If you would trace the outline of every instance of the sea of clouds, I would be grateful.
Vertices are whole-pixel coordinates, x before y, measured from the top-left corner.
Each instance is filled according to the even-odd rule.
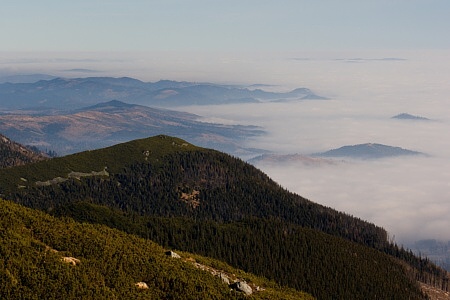
[[[434,238],[450,240],[450,55],[444,51],[386,52],[380,51],[362,52],[244,53],[102,53],[4,53],[0,62],[0,74],[42,73],[65,77],[108,76],[127,76],[149,81],[164,79],[248,85],[255,84],[268,84],[263,89],[285,91],[299,87],[306,87],[330,100],[313,100],[278,103],[183,107],[177,109],[198,114],[206,121],[258,125],[267,131],[266,135],[247,141],[245,146],[263,149],[280,154],[310,154],[344,146],[372,142],[423,152],[429,156],[392,158],[379,160],[352,161],[311,166],[299,164],[258,166],[281,185],[311,200],[375,223],[385,228],[398,243],[408,243],[416,240]],[[391,118],[402,112],[427,118],[431,121],[398,120]]]

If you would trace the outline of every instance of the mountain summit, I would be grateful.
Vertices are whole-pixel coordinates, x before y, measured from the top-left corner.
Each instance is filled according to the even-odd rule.
[[[423,155],[423,153],[415,151],[404,149],[400,147],[395,147],[381,144],[373,143],[368,143],[364,144],[360,144],[348,146],[344,146],[339,148],[330,150],[322,153],[315,154],[315,156],[328,157],[343,157],[363,159],[377,159],[389,157],[405,156],[418,155]]]

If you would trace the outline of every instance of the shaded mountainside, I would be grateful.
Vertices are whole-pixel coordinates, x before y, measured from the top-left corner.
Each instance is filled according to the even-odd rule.
[[[190,253],[177,252],[180,258],[174,254],[168,257],[166,249],[153,242],[100,225],[81,224],[69,219],[60,220],[38,211],[29,209],[0,199],[0,299],[232,299],[312,299],[310,295],[290,289],[281,288],[272,282],[238,270],[218,261],[206,258]],[[234,286],[233,282],[244,282],[251,288],[251,296],[247,297],[243,293],[229,288]]]
[[[40,153],[38,153],[22,145],[12,141],[8,138],[0,134],[0,168],[4,168],[22,165],[43,160],[47,159],[47,157]]]
[[[205,147],[218,149],[225,152],[242,155],[250,151],[237,145],[244,139],[263,134],[263,130],[255,126],[227,125],[199,122],[200,117],[196,115],[178,111],[152,108],[144,106],[125,103],[117,100],[113,100],[70,112],[57,112],[34,114],[11,113],[0,115],[0,131],[12,139],[27,144],[42,148],[49,148],[62,155],[78,152],[89,149],[97,149],[132,140],[158,134],[176,135]]]
[[[317,204],[285,190],[253,166],[223,153],[194,146],[182,140],[165,136],[157,136],[149,139],[137,140],[103,149],[85,152],[7,170],[0,170],[0,187],[2,196],[28,206],[46,211],[57,216],[69,216],[79,221],[103,224],[156,241],[164,246],[202,254],[222,260],[234,266],[266,277],[280,284],[305,291],[320,299],[378,299],[382,298],[419,299],[423,298],[415,279],[448,289],[447,274],[428,261],[415,256],[410,252],[389,243],[384,229],[351,216]]]
[[[315,156],[328,157],[345,157],[363,159],[376,159],[388,157],[393,157],[409,155],[424,155],[423,153],[415,151],[404,149],[400,147],[395,147],[374,143],[367,143],[365,144],[361,144],[348,146],[344,146],[339,148],[330,150],[322,153],[315,154]]]
[[[147,83],[131,78],[89,77],[87,78],[76,78],[72,79],[60,78],[49,80],[43,80],[33,83],[6,83],[0,84],[0,97],[2,101],[0,108],[9,109],[51,108],[60,109],[73,109],[115,99],[136,104],[164,107],[194,105],[207,105],[238,103],[251,103],[265,101],[276,101],[282,99],[295,99],[299,100],[324,99],[306,88],[299,88],[289,92],[281,93],[268,92],[258,89],[249,89],[244,87],[206,83],[180,82],[165,80],[152,83]]]

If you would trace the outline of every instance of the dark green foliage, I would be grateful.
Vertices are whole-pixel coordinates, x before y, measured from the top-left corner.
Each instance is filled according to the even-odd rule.
[[[81,224],[68,219],[62,221],[49,216],[0,199],[0,299],[245,299],[312,299],[307,295],[293,290],[281,289],[271,282],[226,266],[228,272],[237,274],[268,289],[255,294],[251,297],[245,297],[239,293],[230,291],[229,287],[218,278],[205,271],[195,268],[192,263],[183,259],[174,259],[166,256],[163,248],[150,241],[99,225]],[[61,257],[70,256],[79,259],[80,263],[74,266],[62,262]],[[143,281],[149,285],[149,290],[139,290],[134,283]],[[224,266],[219,262],[195,256],[196,260]],[[193,256],[188,253],[182,253],[186,257]]]
[[[259,170],[239,160],[215,151],[197,148],[177,139],[163,136],[158,136],[96,151],[82,153],[24,167],[11,169],[9,173],[0,171],[0,188],[7,197],[27,206],[44,210],[58,216],[71,216],[77,220],[103,224],[151,239],[166,246],[187,250],[223,260],[235,266],[268,277],[283,285],[310,292],[321,299],[379,299],[381,295],[398,299],[414,299],[423,297],[413,280],[428,277],[439,283],[447,275],[432,264],[389,243],[384,229],[348,215],[317,204],[284,190]],[[73,171],[84,172],[99,171],[106,167],[110,176],[95,176],[69,180],[48,186],[36,187],[34,182],[62,177]],[[28,181],[24,188],[16,189],[21,177],[25,177]],[[384,252],[400,260],[390,258]]]
[[[281,284],[311,293],[319,299],[386,299],[395,294],[397,299],[421,299],[421,294],[413,279],[405,273],[404,265],[388,255],[353,242],[314,230],[272,219],[268,220],[256,218],[248,219],[237,222],[218,223],[213,221],[202,221],[185,218],[148,217],[124,214],[120,211],[78,201],[65,210],[63,214],[74,214],[74,218],[80,218],[93,223],[101,223],[143,236],[167,247],[198,253],[221,260],[250,272],[264,276]],[[81,215],[79,211],[90,211],[91,213]]]

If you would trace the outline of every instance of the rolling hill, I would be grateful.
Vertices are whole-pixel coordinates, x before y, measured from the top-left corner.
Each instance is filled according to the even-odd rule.
[[[255,149],[251,150],[240,147],[238,143],[244,139],[263,134],[265,132],[260,128],[255,126],[225,125],[201,122],[199,116],[192,114],[171,110],[152,108],[114,100],[75,110],[70,112],[52,111],[48,113],[9,113],[0,115],[0,132],[21,143],[55,151],[60,155],[64,155],[90,149],[97,149],[123,142],[158,134],[177,135],[187,140],[205,147],[218,149],[230,153],[241,155],[247,153],[253,153]]]
[[[448,291],[448,274],[431,263],[389,242],[384,229],[351,216],[317,204],[285,190],[260,171],[240,160],[216,151],[197,147],[180,139],[161,135],[92,151],[88,151],[33,164],[0,171],[0,192],[2,197],[35,209],[39,209],[56,216],[71,217],[78,221],[105,225],[152,240],[165,247],[192,252],[221,260],[231,265],[267,278],[281,285],[307,292],[320,299],[377,299],[384,298],[407,299],[420,299],[424,296],[415,280],[420,280]]]

